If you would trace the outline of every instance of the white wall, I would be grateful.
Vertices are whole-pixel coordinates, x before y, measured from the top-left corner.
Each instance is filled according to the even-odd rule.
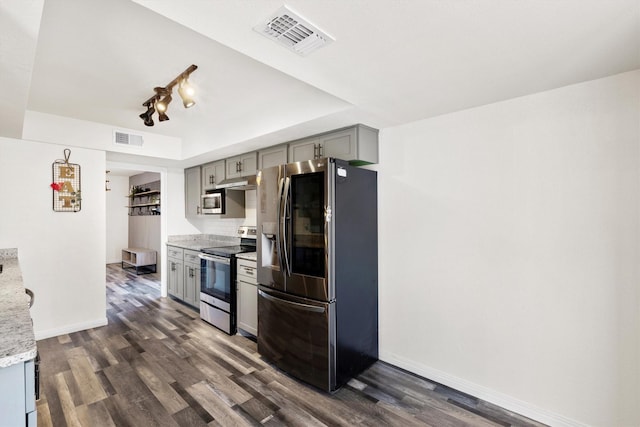
[[[36,337],[38,339],[106,324],[105,281],[105,156],[104,152],[77,148],[71,149],[70,161],[81,165],[82,208],[76,213],[52,211],[52,163],[63,158],[63,146],[12,139],[0,138],[0,180],[3,184],[0,214],[0,248],[17,247],[25,285],[35,292],[35,303],[31,310]]]
[[[380,236],[380,359],[555,425],[640,426],[640,319],[639,315],[640,207],[640,71],[637,71],[383,130],[381,139],[379,176]]]
[[[109,179],[111,191],[106,192],[106,263],[119,263],[121,260],[121,249],[128,247],[128,211],[126,207],[128,201],[127,197],[129,193],[129,176],[117,176],[108,174],[106,179]]]
[[[40,141],[107,151],[177,160],[182,158],[182,141],[178,138],[141,131],[121,128],[109,125],[32,111],[26,111],[23,130],[23,138],[35,141]],[[143,146],[131,146],[113,143],[113,134],[114,130],[142,136],[144,141]]]

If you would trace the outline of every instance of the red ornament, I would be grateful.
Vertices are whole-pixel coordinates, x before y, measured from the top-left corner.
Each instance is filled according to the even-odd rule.
[[[62,184],[54,182],[50,184],[50,186],[53,190],[58,191],[62,188]]]

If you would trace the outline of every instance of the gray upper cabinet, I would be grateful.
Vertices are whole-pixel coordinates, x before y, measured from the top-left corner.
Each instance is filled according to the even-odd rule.
[[[317,137],[309,138],[290,143],[288,147],[289,151],[289,156],[290,162],[296,162],[315,159],[319,158],[318,153],[318,146],[319,141]]]
[[[206,164],[202,166],[202,192],[206,192],[208,190],[215,189],[216,185],[225,179],[225,160],[222,160]]]
[[[267,148],[258,152],[258,169],[262,169],[266,168],[280,165],[288,163],[288,149],[287,145],[281,145],[273,147]]]
[[[295,162],[316,159],[326,157],[332,157],[348,161],[354,165],[378,163],[378,131],[363,125],[357,125],[352,127],[342,129],[300,140],[289,143],[289,162]]]
[[[192,167],[194,168],[185,169],[185,214],[186,218],[198,216],[201,212],[200,206],[201,200],[201,167]]]
[[[255,175],[257,170],[257,152],[252,152],[229,158],[226,159],[226,179],[238,178],[246,176]]]

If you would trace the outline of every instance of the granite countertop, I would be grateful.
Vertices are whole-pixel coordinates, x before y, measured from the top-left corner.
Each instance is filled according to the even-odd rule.
[[[30,299],[26,293],[18,261],[16,249],[0,249],[0,264],[4,265],[0,276],[0,368],[6,367],[35,358],[37,351],[36,343],[28,304]]]
[[[239,244],[241,238],[235,237],[212,235],[179,235],[177,236],[169,236],[168,241],[165,243],[169,246],[174,246],[186,249],[199,251],[205,248],[215,247],[230,246]]]
[[[236,243],[230,243],[225,241],[211,240],[181,240],[177,241],[173,241],[167,242],[167,246],[174,246],[186,249],[199,251],[205,248],[228,246],[234,245]]]
[[[236,258],[239,258],[252,261],[257,261],[257,252],[247,252],[245,253],[241,253],[236,255]]]

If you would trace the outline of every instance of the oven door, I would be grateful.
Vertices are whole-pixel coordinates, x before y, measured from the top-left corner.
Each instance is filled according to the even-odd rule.
[[[231,269],[231,259],[208,254],[200,253],[199,257],[201,260],[201,293],[215,298],[228,304],[226,311],[230,311],[232,302]]]

